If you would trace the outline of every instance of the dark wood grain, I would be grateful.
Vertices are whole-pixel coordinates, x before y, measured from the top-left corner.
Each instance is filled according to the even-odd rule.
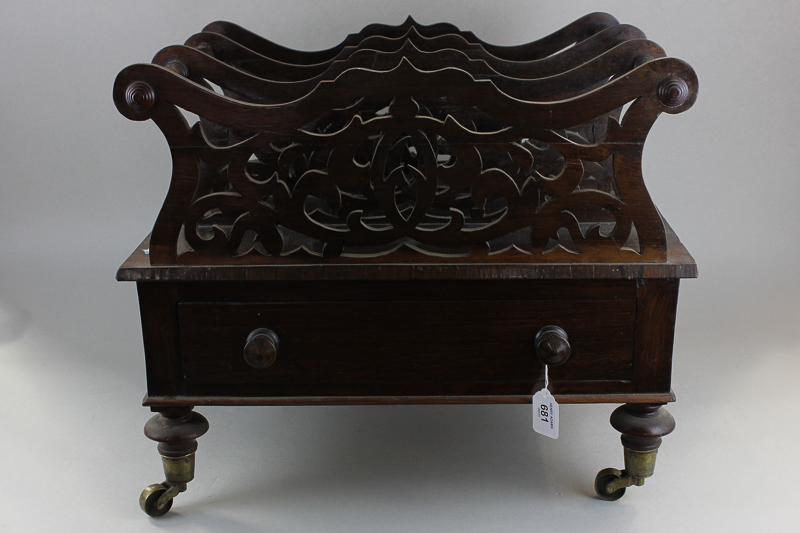
[[[404,256],[397,251],[392,258],[405,257],[406,262],[387,263],[385,257],[362,260],[343,258],[333,258],[313,263],[291,258],[274,258],[270,264],[248,263],[234,265],[210,261],[201,268],[187,265],[152,266],[149,258],[150,238],[146,238],[118,270],[117,281],[130,281],[254,281],[301,280],[308,281],[381,280],[411,280],[415,282],[429,280],[628,280],[663,278],[695,278],[698,274],[696,263],[667,224],[668,255],[665,263],[607,263],[585,264],[557,263],[511,263],[496,257],[492,263],[490,257],[468,262],[468,258],[432,258],[419,254]]]
[[[640,280],[637,297],[635,350],[634,363],[634,392],[665,392],[671,389],[671,371],[673,344],[679,283],[678,279],[663,279],[659,280]]]
[[[178,328],[175,286],[137,283],[143,335],[148,391],[158,395],[180,394],[179,386],[182,373],[180,351],[180,340],[176,334]]]
[[[176,283],[178,302],[261,302],[312,301],[316,302],[401,301],[416,301],[420,302],[444,300],[465,302],[491,300],[540,300],[637,298],[636,280],[474,280],[468,283],[456,280],[391,281],[378,279],[374,280],[338,281],[302,280],[223,282],[218,283],[186,282]]]
[[[181,457],[195,452],[198,446],[197,439],[208,431],[209,425],[205,417],[193,411],[193,406],[178,406],[163,405],[159,406],[153,406],[151,410],[158,413],[146,423],[144,431],[146,436],[150,439],[158,442],[158,450],[161,455],[169,457]]]
[[[178,305],[186,392],[192,394],[203,386],[219,387],[219,394],[270,395],[271,384],[374,383],[379,386],[408,383],[424,383],[430,386],[457,383],[525,382],[529,389],[542,372],[542,364],[536,356],[534,338],[540,327],[558,325],[571,332],[572,354],[568,362],[551,371],[551,380],[578,380],[631,379],[634,300],[481,301],[466,305],[458,301],[423,302],[291,303],[263,304],[187,303]],[[277,333],[281,346],[274,364],[260,372],[246,364],[242,353],[248,334],[256,328],[269,328]]]
[[[627,404],[615,409],[610,418],[611,425],[622,434],[621,439],[623,446],[636,450],[644,451],[658,449],[662,442],[662,437],[671,433],[676,425],[672,415],[658,404]]]
[[[313,396],[324,392],[338,396],[371,395],[409,394],[414,395],[520,395],[542,386],[541,364],[535,359],[533,338],[539,328],[549,325],[569,326],[571,344],[577,342],[577,356],[551,374],[552,391],[562,394],[596,394],[610,391],[610,379],[623,377],[618,393],[668,393],[672,341],[662,333],[674,330],[675,300],[671,297],[678,280],[653,280],[643,285],[634,281],[584,280],[404,282],[375,281],[310,281],[182,283],[139,282],[143,313],[153,313],[155,320],[143,321],[148,359],[148,388],[151,395],[274,396],[282,395]],[[282,349],[289,345],[304,362],[293,371],[274,373],[265,381],[278,388],[260,389],[263,380],[244,361],[242,352],[248,333],[261,326],[275,330],[281,338]],[[422,386],[412,383],[418,364],[430,360],[433,367],[419,375],[438,383]],[[381,370],[369,357],[395,349]],[[487,385],[504,359],[507,375]],[[458,359],[462,353],[468,354],[471,366],[447,361]],[[343,386],[323,382],[332,380],[351,380]],[[214,382],[197,384],[197,373]],[[621,314],[604,311],[613,308],[630,309]],[[591,339],[588,350],[581,346],[587,336]],[[491,349],[500,352],[501,359],[489,355]],[[632,345],[620,351],[626,337]],[[182,307],[182,327],[176,317]],[[193,391],[185,388],[194,378]],[[443,324],[459,324],[454,330]],[[483,328],[487,336],[476,334]],[[404,340],[406,334],[417,340]],[[321,383],[304,385],[309,380]]]
[[[646,62],[666,56],[663,49],[651,41],[637,39],[623,42],[571,69],[544,77],[532,69],[520,69],[516,77],[502,75],[483,59],[472,59],[464,52],[448,48],[429,52],[420,51],[410,40],[394,52],[383,52],[371,49],[359,50],[344,60],[337,61],[321,73],[308,79],[292,82],[276,80],[258,76],[190,47],[177,45],[163,49],[153,58],[152,63],[176,70],[183,76],[200,85],[206,85],[207,81],[220,86],[226,96],[245,102],[268,104],[287,103],[310,92],[322,81],[329,81],[352,68],[365,68],[378,71],[389,71],[397,67],[403,57],[414,56],[414,66],[423,70],[434,70],[444,65],[470,72],[475,79],[490,80],[504,94],[522,100],[543,102],[577,97],[588,88],[601,85],[611,78],[624,74]],[[660,92],[667,91],[670,87],[660,86]]]
[[[380,52],[396,52],[410,42],[417,51],[430,52],[448,49],[461,51],[472,59],[484,61],[499,75],[518,78],[541,78],[556,75],[574,68],[620,44],[630,40],[644,40],[645,36],[639,29],[628,25],[617,25],[607,28],[563,51],[543,58],[525,61],[510,61],[498,58],[486,51],[482,45],[470,43],[457,34],[446,34],[429,37],[421,36],[413,26],[403,35],[397,38],[390,38],[383,36],[371,36],[355,46],[345,48],[335,57],[328,61],[316,64],[299,64],[285,63],[257,53],[220,34],[203,32],[190,37],[184,44],[258,77],[276,81],[295,82],[311,79],[324,73],[336,62],[345,61],[360,50],[374,50]]]
[[[430,262],[529,263],[664,263],[669,248],[663,223],[648,194],[641,173],[642,148],[648,131],[660,113],[679,113],[691,107],[697,96],[697,78],[689,65],[670,57],[634,27],[618,24],[605,27],[592,17],[547,42],[583,37],[576,45],[543,57],[522,61],[498,58],[471,37],[439,25],[427,36],[410,20],[399,37],[380,34],[387,27],[365,29],[357,45],[347,45],[325,62],[294,64],[262,55],[221,33],[205,32],[189,39],[186,46],[164,48],[150,65],[131,65],[115,81],[114,96],[119,112],[133,120],[153,119],[168,140],[173,159],[172,184],[151,236],[150,260],[153,265],[194,264],[280,264],[287,256],[309,264],[340,257],[361,264],[388,256],[396,263],[414,262],[417,255]],[[199,123],[190,128],[179,109],[200,115]],[[256,42],[243,31],[232,30],[246,41]],[[212,81],[222,87],[223,95],[211,88]]]
[[[143,400],[143,406],[159,405],[163,406],[170,405],[259,406],[302,405],[420,405],[449,404],[453,405],[466,404],[531,404],[533,394],[512,394],[492,395],[484,394],[471,396],[437,396],[433,395],[415,396],[408,395],[398,396],[375,395],[355,396],[321,396],[317,395],[303,396],[270,397],[184,396],[155,396],[147,395]],[[560,404],[623,403],[660,403],[673,402],[677,399],[672,392],[667,394],[599,393],[584,393],[570,394],[555,393],[554,396]],[[603,384],[598,384],[596,388],[601,389]]]
[[[479,39],[471,32],[462,32],[455,25],[444,23],[426,25],[418,24],[410,15],[402,25],[394,26],[371,24],[358,33],[350,35],[338,45],[326,50],[314,51],[302,51],[290,49],[268,40],[237,25],[226,21],[213,22],[204,28],[202,32],[219,33],[259,54],[285,63],[304,64],[321,63],[333,59],[346,47],[356,46],[368,38],[377,35],[392,38],[403,36],[413,26],[420,35],[431,37],[456,33],[471,43],[479,44],[488,52],[498,58],[515,61],[539,59],[552,55],[605,29],[619,23],[615,17],[605,13],[593,13],[583,17],[543,38],[525,44],[512,46],[500,46],[491,44]]]
[[[698,81],[691,67],[607,14],[590,14],[542,39],[517,46],[495,46],[449,24],[421,25],[410,18],[400,26],[370,25],[326,51],[293,51],[228,22],[214,22],[182,44],[166,47],[148,64],[130,65],[116,77],[113,95],[118,111],[133,121],[153,120],[167,140],[173,164],[169,190],[152,232],[117,272],[117,279],[138,282],[147,374],[146,406],[159,413],[145,429],[169,460],[193,452],[208,423],[191,409],[196,405],[528,404],[544,384],[560,403],[624,403],[610,419],[626,447],[626,469],[642,466],[638,453],[654,451],[675,422],[660,406],[673,400],[671,369],[679,280],[698,276],[695,262],[656,208],[643,181],[642,158],[645,138],[659,115],[687,111],[697,99]],[[187,124],[185,111],[200,116],[196,124]],[[653,473],[638,469],[636,484]]]

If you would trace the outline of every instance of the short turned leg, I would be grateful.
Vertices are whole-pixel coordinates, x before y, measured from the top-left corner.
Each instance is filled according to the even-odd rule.
[[[639,486],[644,484],[645,479],[653,475],[657,451],[662,441],[661,437],[672,432],[675,427],[675,421],[671,414],[660,406],[663,404],[626,404],[616,409],[612,414],[610,420],[612,426],[622,433],[621,439],[624,449],[625,470],[621,471],[611,468],[600,470],[595,481],[595,490],[601,499],[615,501],[624,495],[626,487],[634,485]]]
[[[155,517],[163,516],[171,508],[173,499],[177,494],[186,490],[187,483],[194,478],[195,452],[198,446],[197,439],[208,431],[209,423],[202,415],[193,411],[193,407],[153,407],[152,411],[159,412],[146,423],[144,431],[147,437],[158,442],[158,450],[162,457],[165,479],[163,483],[148,486],[140,495],[140,506],[149,515]]]

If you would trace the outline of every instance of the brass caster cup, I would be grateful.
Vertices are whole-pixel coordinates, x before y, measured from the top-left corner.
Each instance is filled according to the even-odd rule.
[[[162,460],[166,482],[170,485],[183,485],[183,489],[179,492],[183,492],[187,483],[194,479],[195,467],[195,452],[190,454],[178,457],[171,457],[162,455]]]
[[[632,485],[643,486],[645,479],[653,475],[656,461],[656,456],[658,449],[643,451],[636,450],[624,447],[624,454],[625,472],[633,481]]]

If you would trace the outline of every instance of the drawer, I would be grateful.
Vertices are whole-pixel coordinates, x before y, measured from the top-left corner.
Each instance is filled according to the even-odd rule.
[[[568,333],[572,354],[567,362],[550,370],[552,381],[609,380],[631,380],[635,311],[635,299],[570,299],[566,300],[444,301],[266,302],[252,303],[191,302],[178,304],[184,393],[191,395],[266,396],[333,394],[403,394],[506,393],[530,393],[534,383],[542,378],[542,365],[534,353],[534,338],[539,329],[550,324],[562,327]],[[243,350],[251,331],[266,327],[276,334],[280,343],[275,363],[265,368],[252,368],[244,359]],[[348,384],[357,384],[356,389],[348,389]]]

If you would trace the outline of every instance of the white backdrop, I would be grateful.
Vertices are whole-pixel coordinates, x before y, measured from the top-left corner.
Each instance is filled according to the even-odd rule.
[[[800,39],[796,38],[800,7],[796,2],[659,2],[415,1],[373,2],[362,0],[107,2],[4,2],[0,8],[0,224],[0,531],[443,531],[533,530],[543,526],[552,531],[629,531],[788,530],[799,522],[800,462],[792,452],[800,435],[800,350],[798,257],[800,140]],[[144,392],[143,359],[135,287],[113,281],[116,268],[150,230],[167,189],[171,167],[166,142],[152,123],[131,123],[116,111],[110,94],[117,72],[131,63],[149,61],[161,47],[182,42],[210,21],[231,20],[283,45],[303,49],[326,49],[372,21],[398,25],[410,14],[423,24],[448,21],[494,44],[516,44],[536,39],[592,11],[606,11],[644,31],[670,55],[688,61],[700,76],[700,96],[691,111],[658,119],[644,150],[644,176],[654,201],[699,263],[700,279],[683,282],[678,315],[673,384],[679,400],[669,408],[678,421],[678,430],[664,440],[655,477],[614,504],[591,497],[595,471],[623,464],[618,435],[606,422],[613,406],[563,406],[561,438],[553,442],[532,434],[526,406],[467,406],[206,408],[212,430],[200,440],[197,477],[166,518],[154,522],[138,510],[137,495],[145,485],[162,480],[156,446],[140,430],[151,413],[138,405]]]

